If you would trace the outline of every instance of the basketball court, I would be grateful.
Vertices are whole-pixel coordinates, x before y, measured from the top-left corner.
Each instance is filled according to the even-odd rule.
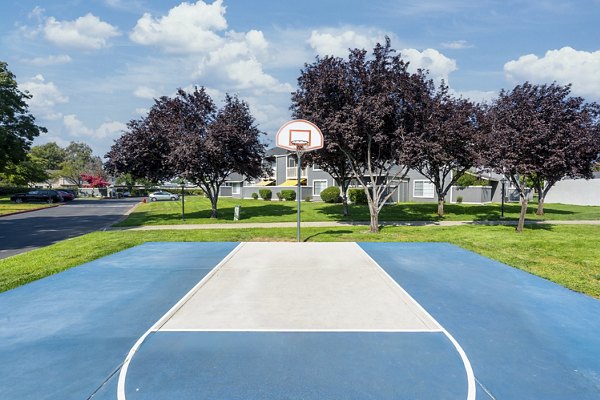
[[[600,392],[600,302],[455,246],[441,243],[147,243],[0,294],[0,398],[29,399],[281,399],[597,399]]]

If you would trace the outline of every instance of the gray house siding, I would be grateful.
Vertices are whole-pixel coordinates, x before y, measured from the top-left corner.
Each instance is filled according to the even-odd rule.
[[[594,174],[594,178],[589,180],[581,179],[565,179],[556,183],[554,187],[551,188],[546,197],[546,203],[559,203],[577,205],[589,205],[600,206],[600,172]]]

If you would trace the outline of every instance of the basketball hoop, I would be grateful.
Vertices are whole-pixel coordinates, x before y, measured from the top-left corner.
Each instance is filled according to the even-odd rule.
[[[300,242],[300,221],[301,197],[301,160],[302,154],[306,152],[323,148],[324,139],[321,130],[314,124],[305,120],[293,120],[284,124],[279,130],[276,135],[276,145],[281,148],[296,152],[297,159],[297,213],[297,241]]]

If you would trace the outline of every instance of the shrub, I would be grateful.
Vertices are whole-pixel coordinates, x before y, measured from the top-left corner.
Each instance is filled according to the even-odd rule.
[[[287,189],[281,191],[281,198],[282,198],[287,201],[292,201],[296,200],[296,191],[294,190]]]
[[[259,194],[262,199],[266,201],[268,200],[270,201],[272,197],[272,191],[269,189],[259,189]]]
[[[488,180],[482,179],[477,177],[477,176],[467,173],[465,173],[455,182],[455,186],[461,187],[476,186],[486,186],[490,184]]]
[[[253,192],[251,195],[251,197],[255,200],[257,200],[259,196],[258,195],[256,192]]]
[[[22,187],[4,186],[0,186],[0,196],[4,196],[11,195],[18,193],[25,193],[34,189],[27,187]]]
[[[308,195],[309,196],[305,196],[304,199],[305,202],[311,202],[312,200],[312,196]]]
[[[463,201],[463,197],[461,196],[457,196],[456,201],[457,204],[461,204]]]
[[[276,192],[276,195],[279,201],[283,200],[282,199],[282,195],[281,192]]]
[[[338,187],[334,186],[330,186],[323,190],[320,194],[321,199],[326,203],[338,203],[342,202],[342,199],[340,195],[340,190]]]
[[[366,204],[368,203],[366,193],[365,195],[364,189],[360,188],[353,188],[348,190],[348,196],[351,202],[355,204]]]

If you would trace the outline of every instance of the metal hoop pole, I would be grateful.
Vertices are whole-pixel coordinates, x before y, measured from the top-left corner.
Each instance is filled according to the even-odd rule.
[[[302,153],[300,149],[296,151],[297,157],[297,164],[298,162],[297,169],[297,242],[301,242],[301,216],[300,218],[301,212],[301,181],[300,183],[301,175],[301,157]]]

